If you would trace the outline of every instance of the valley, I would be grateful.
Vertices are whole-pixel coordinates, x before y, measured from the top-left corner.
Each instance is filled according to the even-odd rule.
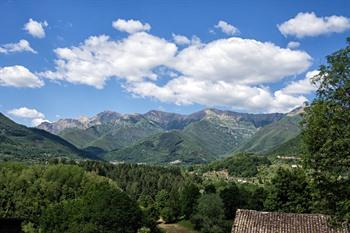
[[[299,125],[301,112],[295,115],[275,113],[271,114],[252,114],[240,113],[215,109],[204,109],[204,110],[187,115],[157,111],[153,110],[143,114],[122,114],[115,112],[106,111],[89,118],[85,117],[78,119],[62,119],[52,123],[43,122],[38,128],[49,131],[61,137],[82,150],[89,151],[102,159],[110,161],[155,164],[169,164],[175,161],[182,164],[194,164],[207,163],[239,151],[265,152],[274,148],[297,136],[300,131]]]

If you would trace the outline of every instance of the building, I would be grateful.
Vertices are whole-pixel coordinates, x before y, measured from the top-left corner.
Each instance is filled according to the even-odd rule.
[[[268,212],[263,212],[251,210],[244,210],[238,209],[236,215],[232,229],[232,233],[350,233],[349,226],[345,226],[337,228],[332,228],[328,223],[329,217],[319,214],[298,214],[290,213]]]

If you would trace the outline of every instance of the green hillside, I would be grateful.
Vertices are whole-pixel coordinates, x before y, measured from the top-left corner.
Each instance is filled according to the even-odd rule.
[[[299,135],[289,140],[284,143],[273,148],[266,152],[267,155],[271,155],[288,156],[300,156],[302,152],[302,136],[300,133]]]
[[[221,119],[218,117],[214,116],[209,118],[205,118],[199,121],[192,123],[186,127],[183,131],[186,135],[199,144],[207,151],[212,154],[219,155],[223,155],[227,153],[231,152],[239,146],[242,142],[244,140],[251,137],[257,130],[251,122],[231,119]]]
[[[179,160],[183,163],[194,163],[205,162],[215,157],[227,156],[246,142],[248,151],[255,151],[262,153],[274,147],[295,136],[295,126],[291,127],[294,123],[288,121],[284,114],[277,113],[267,114],[251,114],[226,111],[210,108],[187,115],[157,111],[151,111],[144,114],[121,114],[114,112],[106,111],[89,118],[69,119],[62,119],[56,122],[42,124],[39,128],[55,132],[64,139],[86,152],[112,160],[123,160],[131,162],[166,163]],[[165,138],[174,149],[174,153],[161,145]],[[274,138],[282,135],[282,139]],[[250,137],[255,141],[249,141]],[[176,146],[179,141],[183,142]],[[294,120],[292,116],[290,121]]]
[[[86,157],[87,155],[68,142],[58,136],[52,134],[43,130],[25,127],[14,122],[2,114],[0,112],[0,158],[13,158],[21,160],[24,159],[30,159],[37,160],[55,157],[64,157],[77,159]]]
[[[204,167],[203,171],[219,171],[225,169],[231,176],[250,177],[257,175],[258,171],[258,167],[261,165],[269,165],[272,163],[266,158],[268,157],[259,156],[249,153],[240,153],[231,156],[224,159],[212,162]]]
[[[111,160],[115,160],[136,163],[146,163],[161,164],[170,163],[175,161],[187,164],[204,163],[213,160],[215,157],[189,138],[189,137],[179,131],[170,131],[172,132],[161,133],[149,137],[123,149],[107,153],[104,157],[104,159]]]
[[[249,139],[238,148],[237,151],[264,153],[272,149],[277,146],[287,142],[289,140],[297,136],[301,131],[299,124],[303,117],[299,114],[295,115],[288,115],[284,117],[280,120],[272,123],[261,128]]]
[[[135,120],[126,119],[111,123],[93,126],[86,129],[68,128],[62,131],[59,135],[68,141],[80,148],[93,147],[98,147],[104,150],[108,151],[123,148],[139,140],[151,135],[158,133],[162,131],[162,129],[151,121],[144,118],[139,119]]]

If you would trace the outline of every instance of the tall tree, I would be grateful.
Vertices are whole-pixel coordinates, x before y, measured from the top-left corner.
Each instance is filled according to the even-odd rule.
[[[224,205],[219,195],[211,193],[209,194],[205,194],[198,199],[198,205],[195,213],[192,219],[195,225],[196,229],[203,233],[224,233],[223,225],[224,227]]]
[[[192,214],[194,210],[195,205],[200,195],[199,189],[196,185],[191,182],[185,184],[181,193],[180,196],[181,209],[183,216],[184,214],[185,219],[189,219]]]
[[[236,184],[234,183],[233,183],[226,187],[220,192],[220,196],[224,204],[224,211],[226,219],[231,219],[234,217],[236,210],[237,210],[242,198],[240,196],[239,190]]]
[[[274,211],[293,212],[302,213],[309,212],[310,199],[311,199],[309,188],[305,173],[300,169],[292,170],[280,168],[272,179],[271,182],[271,186],[266,200],[265,201],[265,207],[270,210]]]
[[[315,210],[336,216],[338,220],[350,222],[350,118],[350,38],[348,38],[346,47],[332,54],[327,57],[327,64],[320,67],[320,73],[314,78],[314,82],[319,86],[314,101],[306,110],[303,133],[303,138],[306,145],[306,153],[304,157],[304,166],[309,170],[312,184],[315,190],[315,199],[314,206]]]

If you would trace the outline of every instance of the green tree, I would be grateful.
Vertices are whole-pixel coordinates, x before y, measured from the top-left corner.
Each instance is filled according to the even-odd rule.
[[[127,232],[134,233],[141,226],[142,220],[141,212],[136,202],[129,197],[124,191],[117,187],[116,183],[108,179],[89,172],[85,172],[82,168],[75,165],[40,165],[28,166],[16,164],[0,163],[0,217],[17,217],[25,220],[23,227],[25,232],[39,232],[58,233],[65,232],[70,233],[87,232]]]
[[[235,214],[235,213],[241,202],[240,193],[238,187],[236,186],[237,185],[233,183],[226,187],[220,192],[220,196],[224,204],[224,210],[226,219],[232,219]]]
[[[170,197],[169,193],[166,190],[162,189],[164,190],[160,190],[157,194],[155,198],[156,205],[159,211],[160,211],[164,208],[168,206],[169,206],[169,201]]]
[[[350,117],[350,38],[348,38],[348,43],[346,47],[328,56],[327,57],[327,64],[320,67],[320,73],[314,79],[314,83],[319,86],[314,101],[306,110],[305,119],[303,123],[303,139],[305,143],[306,151],[304,158],[304,166],[309,170],[311,183],[314,189],[314,210],[335,216],[338,220],[350,222]]]
[[[265,207],[270,210],[275,211],[305,213],[310,211],[309,207],[311,198],[309,186],[307,181],[305,173],[300,169],[295,169],[291,170],[287,169],[279,168],[277,172],[271,181],[271,186],[267,198],[265,202]]]
[[[256,187],[252,192],[249,204],[250,208],[250,209],[259,210],[263,210],[264,208],[264,201],[265,201],[267,196],[267,192],[266,192],[265,188],[261,187]]]
[[[193,212],[198,198],[199,198],[200,194],[199,189],[196,185],[191,182],[186,184],[185,185],[180,195],[181,210],[183,215],[184,215],[185,219],[189,219]]]
[[[171,194],[173,195],[170,195],[167,191],[163,189],[158,192],[155,198],[156,200],[156,205],[159,212],[164,221],[168,223],[170,222],[174,222],[177,218],[178,214],[177,206],[178,202],[173,192]]]
[[[161,215],[163,220],[167,223],[171,223],[175,221],[176,219],[176,214],[172,208],[167,206],[165,207],[160,211],[160,215]]]
[[[207,194],[214,193],[216,193],[216,188],[214,184],[207,184],[204,188],[204,192]]]
[[[196,229],[203,233],[220,233],[224,232],[223,225],[224,227],[224,205],[219,195],[211,193],[212,194],[205,194],[198,199],[198,204],[194,216],[192,217],[192,221],[194,224]]]

